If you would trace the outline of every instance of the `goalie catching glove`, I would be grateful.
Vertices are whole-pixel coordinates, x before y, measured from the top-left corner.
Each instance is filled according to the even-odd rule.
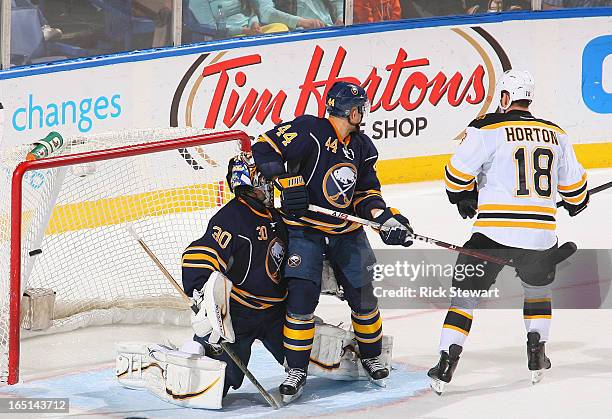
[[[303,177],[300,175],[290,175],[286,174],[278,177],[274,180],[274,184],[281,194],[281,206],[283,210],[297,217],[305,216],[309,203],[308,192]]]
[[[235,336],[231,320],[229,306],[229,300],[232,287],[232,282],[220,272],[215,270],[210,276],[201,291],[194,291],[193,303],[198,309],[198,314],[192,314],[191,323],[195,334],[200,337],[205,337],[209,335],[208,339],[209,343],[214,344],[224,341],[231,343],[235,342]]]
[[[413,233],[413,230],[410,225],[408,219],[402,215],[400,213],[397,209],[388,207],[381,213],[372,220],[379,224],[380,224],[379,234],[383,242],[388,245],[400,245],[408,247],[414,243],[409,239]]]

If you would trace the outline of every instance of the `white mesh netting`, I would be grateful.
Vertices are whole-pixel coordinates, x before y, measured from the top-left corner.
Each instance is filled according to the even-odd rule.
[[[231,196],[224,184],[228,160],[240,150],[240,142],[228,137],[227,142],[156,153],[152,146],[150,154],[45,170],[28,172],[23,180],[22,263],[22,292],[27,288],[47,288],[56,292],[53,327],[44,333],[69,330],[94,324],[159,322],[177,324],[188,324],[189,315],[185,305],[171,285],[127,230],[126,226],[131,225],[176,279],[180,282],[180,257],[185,247],[204,233],[209,219]],[[32,147],[23,146],[1,151],[0,206],[0,366],[2,373],[0,381],[6,381],[9,314],[10,187],[12,171]],[[210,133],[201,129],[165,129],[127,131],[67,139],[59,154],[70,154],[193,136]],[[30,257],[30,251],[41,248],[42,253]],[[27,337],[27,331],[22,331],[22,337]]]

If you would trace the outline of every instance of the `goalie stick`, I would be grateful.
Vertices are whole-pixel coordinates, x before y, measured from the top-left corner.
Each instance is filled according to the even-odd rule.
[[[197,314],[199,310],[197,306],[185,293],[178,283],[153,252],[131,226],[126,227],[126,228],[163,274],[166,278],[190,307],[194,314]],[[226,342],[220,342],[219,344],[232,360],[257,389],[269,405],[275,409],[279,409],[283,406],[263,387]]]
[[[420,241],[478,258],[485,261],[501,265],[505,265],[513,267],[517,267],[513,260],[500,258],[488,255],[479,251],[448,243],[435,239],[413,233],[407,239],[409,240]],[[332,216],[344,220],[358,223],[378,230],[382,227],[379,223],[333,210],[314,205],[309,205],[308,209],[315,212]],[[550,258],[549,262],[557,264],[568,258],[578,249],[574,242],[567,242],[554,251]],[[541,260],[537,260],[533,264],[541,263]]]

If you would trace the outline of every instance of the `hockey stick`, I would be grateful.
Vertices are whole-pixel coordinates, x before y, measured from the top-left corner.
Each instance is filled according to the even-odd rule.
[[[596,193],[600,192],[609,188],[612,187],[612,181],[611,181],[588,190],[589,194],[592,195]],[[556,204],[557,207],[561,207],[563,205],[563,201],[558,201]]]
[[[473,249],[469,249],[414,233],[406,239],[410,240],[421,241],[427,243],[478,258],[482,260],[501,265],[507,265],[513,267],[517,267],[513,260],[494,257]],[[309,205],[308,209],[315,212],[332,216],[344,220],[354,222],[371,227],[377,230],[381,228],[380,224],[369,220],[314,205]],[[557,249],[550,258],[551,261],[555,261],[555,265],[566,259],[576,251],[576,245],[572,242],[567,242]]]
[[[153,252],[132,227],[128,225],[126,228],[164,275],[195,314],[199,313],[199,309],[193,300],[187,296],[178,283]],[[226,342],[220,342],[220,345],[227,354],[244,374],[258,390],[271,407],[278,409],[283,406],[263,387]]]

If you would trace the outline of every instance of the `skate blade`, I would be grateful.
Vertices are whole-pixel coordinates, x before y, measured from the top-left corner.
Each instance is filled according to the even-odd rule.
[[[303,390],[303,388],[300,388],[295,395],[281,395],[283,404],[288,404],[294,401],[299,398],[302,394]]]
[[[376,379],[369,378],[369,381],[378,386],[382,388],[386,388],[387,384],[386,382],[386,378],[376,380]]]
[[[536,371],[531,371],[531,384],[536,384],[543,380],[541,379],[544,378],[544,370],[540,370]]]
[[[544,371],[542,370],[539,370],[535,371],[531,371],[531,381],[533,385],[541,381],[544,375]]]
[[[440,396],[444,393],[445,385],[446,383],[440,380],[436,379],[432,379],[430,383],[430,386],[435,393]]]

